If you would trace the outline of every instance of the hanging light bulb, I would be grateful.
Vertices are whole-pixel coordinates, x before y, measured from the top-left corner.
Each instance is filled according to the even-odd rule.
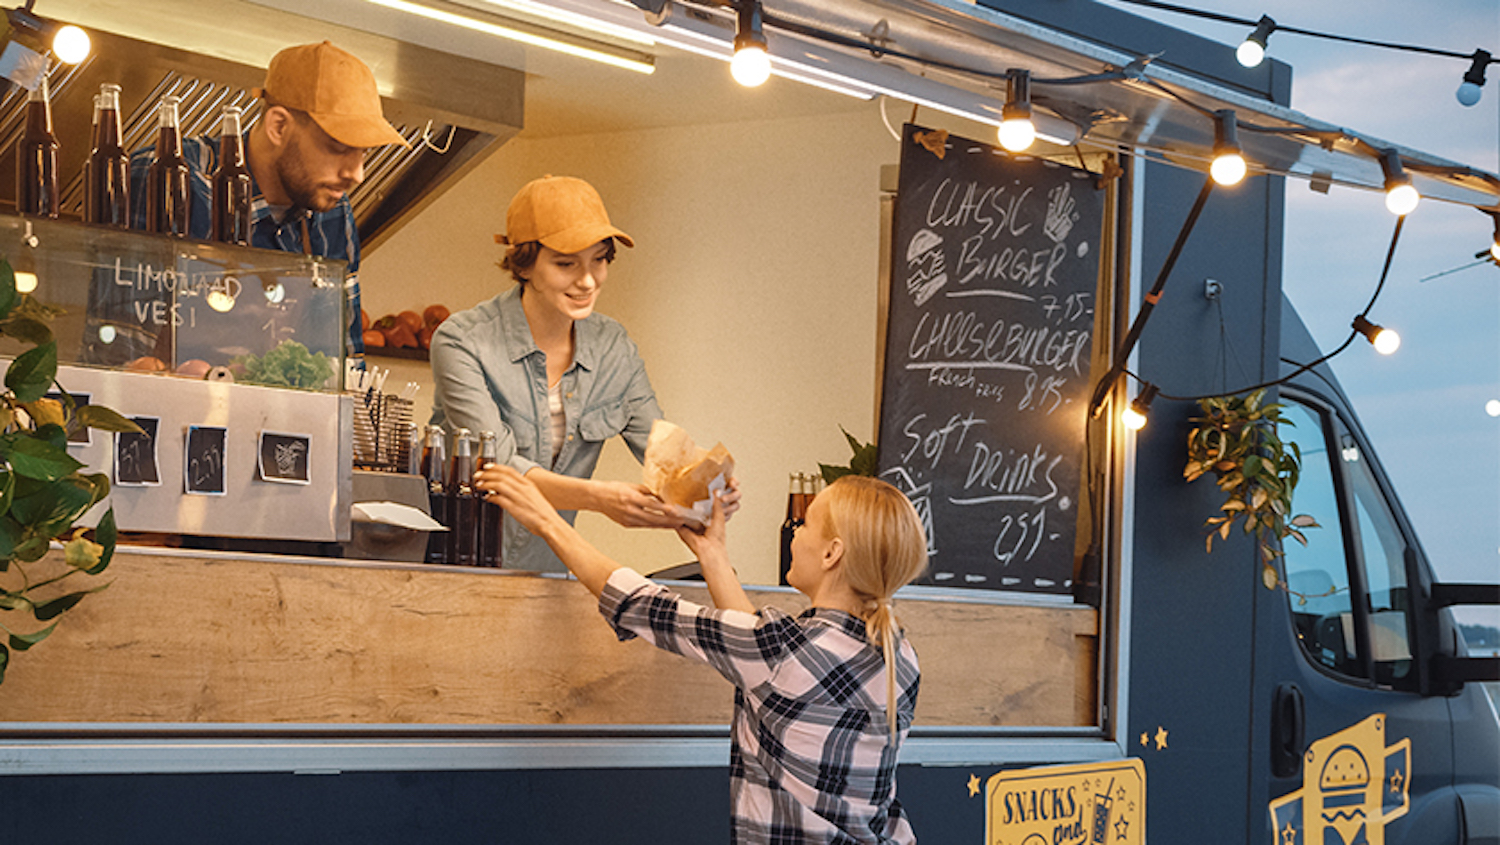
[[[1275,21],[1268,16],[1262,15],[1253,31],[1236,50],[1236,57],[1242,66],[1250,68],[1260,65],[1265,56],[1269,38],[1276,27]]]
[[[68,64],[76,64],[87,57],[91,48],[90,38],[85,31],[75,25],[66,25],[35,15],[31,10],[32,0],[28,0],[22,7],[4,11],[5,17],[12,31],[23,34],[50,47],[59,61]]]
[[[756,0],[739,0],[737,29],[734,41],[734,54],[731,63],[731,74],[740,85],[747,87],[757,87],[768,80],[771,68],[767,42],[762,31],[760,1]]]
[[[998,137],[1002,147],[1011,152],[1020,152],[1029,148],[1035,140],[1036,132],[1032,117],[1029,88],[1030,82],[1029,70],[1011,69],[1007,71],[1008,83],[1007,101],[1002,111],[1002,122],[998,131]]]
[[[1237,184],[1246,176],[1247,166],[1237,141],[1237,119],[1234,111],[1226,109],[1215,112],[1215,134],[1214,157],[1210,170],[1211,176],[1218,185],[1228,186]]]
[[[1121,413],[1121,422],[1128,430],[1137,431],[1143,429],[1148,420],[1150,405],[1158,391],[1157,386],[1151,383],[1146,383],[1139,394]]]
[[[31,293],[35,291],[38,286],[39,280],[35,273],[20,271],[15,271],[14,276],[15,288],[18,293]]]
[[[1472,107],[1480,101],[1486,80],[1486,69],[1493,57],[1487,50],[1477,49],[1472,56],[1472,64],[1463,76],[1462,81],[1456,92],[1456,97],[1461,104],[1466,107]]]
[[[1385,149],[1380,152],[1380,161],[1384,177],[1384,185],[1386,192],[1386,205],[1389,211],[1398,216],[1404,216],[1412,212],[1420,202],[1420,195],[1412,184],[1410,178],[1404,173],[1399,154],[1393,149]]]
[[[1371,322],[1363,315],[1357,315],[1352,322],[1352,327],[1361,334],[1373,345],[1377,352],[1383,355],[1393,354],[1399,348],[1401,340],[1396,332]]]
[[[91,51],[91,41],[86,31],[74,25],[64,25],[57,32],[53,39],[53,52],[59,61],[66,64],[75,65],[87,58]]]
[[[1490,257],[1499,264],[1500,262],[1500,212],[1488,212],[1494,221],[1494,231],[1493,240],[1489,250]]]

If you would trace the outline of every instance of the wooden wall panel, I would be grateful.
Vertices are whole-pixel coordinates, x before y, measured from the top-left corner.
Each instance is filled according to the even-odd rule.
[[[520,573],[390,564],[319,564],[121,551],[106,574],[114,583],[67,615],[49,640],[13,658],[0,692],[0,722],[444,724],[724,724],[729,718],[733,690],[711,670],[637,641],[618,644],[586,590],[575,582]],[[1097,613],[1089,608],[1047,608],[904,600],[896,608],[919,651],[924,675],[917,722],[924,725],[1093,725]],[[751,600],[799,613],[806,601],[783,590],[752,590]],[[687,597],[706,602],[706,590],[688,588]]]

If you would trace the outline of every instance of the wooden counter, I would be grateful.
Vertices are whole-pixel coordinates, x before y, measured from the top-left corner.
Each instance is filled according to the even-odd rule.
[[[0,693],[0,722],[166,723],[495,724],[726,724],[732,707],[732,687],[710,670],[637,641],[618,643],[586,590],[577,582],[525,573],[381,563],[262,559],[121,549],[104,576],[113,584],[67,613],[52,636],[29,652],[14,653]],[[919,652],[924,675],[916,722],[924,726],[1087,726],[1095,724],[1097,612],[1087,607],[1016,606],[900,599],[896,609]],[[751,601],[797,612],[806,606],[801,595],[778,589],[751,590]],[[706,590],[690,587],[681,591],[695,601],[706,601]]]

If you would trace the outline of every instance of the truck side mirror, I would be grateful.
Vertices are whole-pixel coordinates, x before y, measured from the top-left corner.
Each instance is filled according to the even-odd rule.
[[[1468,682],[1500,681],[1500,657],[1463,657],[1453,653],[1456,649],[1444,649],[1442,643],[1456,636],[1443,622],[1440,612],[1445,607],[1464,605],[1500,605],[1500,584],[1435,583],[1427,570],[1417,559],[1409,546],[1406,551],[1406,565],[1413,588],[1410,592],[1413,612],[1419,627],[1416,658],[1419,692],[1423,695],[1451,695]]]

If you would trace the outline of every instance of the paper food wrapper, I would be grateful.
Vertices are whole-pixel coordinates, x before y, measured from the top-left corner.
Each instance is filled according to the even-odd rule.
[[[714,492],[725,488],[734,470],[733,458],[721,442],[708,450],[697,447],[685,430],[665,420],[656,420],[650,434],[643,464],[643,479],[645,486],[664,501],[691,511],[700,524],[708,524],[712,515],[712,497]]]

